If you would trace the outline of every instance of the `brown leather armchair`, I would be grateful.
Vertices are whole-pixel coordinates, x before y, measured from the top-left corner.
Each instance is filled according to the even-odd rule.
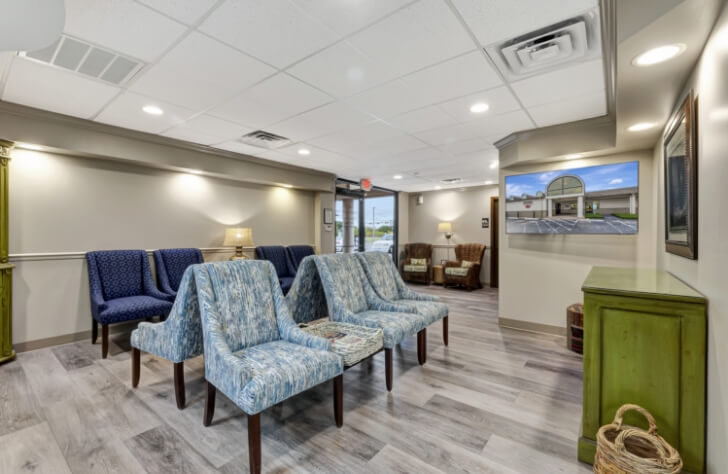
[[[402,274],[404,280],[410,282],[419,282],[431,284],[431,265],[432,245],[425,243],[410,243],[405,245],[405,257],[403,261]],[[413,265],[412,259],[426,259],[426,264],[422,270],[422,265]]]
[[[475,288],[483,288],[480,279],[480,274],[481,266],[486,246],[482,244],[472,243],[468,244],[458,244],[455,248],[455,252],[457,261],[447,261],[444,268],[444,286],[453,285],[451,286],[462,285],[470,291]],[[469,267],[463,267],[463,261],[472,262]]]

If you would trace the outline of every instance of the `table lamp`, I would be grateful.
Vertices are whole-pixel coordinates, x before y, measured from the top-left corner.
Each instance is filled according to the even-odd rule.
[[[249,247],[254,245],[251,228],[228,228],[226,231],[223,246],[228,247],[235,247],[235,253],[230,260],[242,260],[247,258],[243,253],[243,247]]]
[[[452,229],[452,223],[448,222],[440,222],[438,225],[438,232],[443,233],[448,241],[447,254],[448,261],[449,259],[449,250],[450,240],[452,237],[453,232]]]

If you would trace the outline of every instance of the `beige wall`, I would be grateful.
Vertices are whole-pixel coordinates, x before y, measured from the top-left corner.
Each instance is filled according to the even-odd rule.
[[[13,338],[18,343],[74,333],[91,329],[86,262],[77,254],[64,256],[57,254],[103,249],[131,248],[150,249],[169,247],[221,247],[225,227],[241,225],[253,227],[255,244],[315,244],[314,192],[258,185],[137,166],[91,158],[82,158],[15,149],[10,166],[10,258],[16,265],[13,292],[14,315]],[[206,259],[225,259],[230,253],[209,253]],[[28,254],[53,253],[47,256],[28,256]]]
[[[454,250],[446,248],[447,240],[444,235],[437,232],[438,223],[445,221],[452,222],[453,230],[452,244],[465,243],[482,243],[487,246],[481,270],[481,282],[490,282],[489,274],[491,250],[490,245],[490,228],[481,228],[481,220],[484,216],[490,219],[490,198],[498,195],[498,185],[482,186],[451,190],[444,190],[420,193],[409,193],[409,242],[425,242],[440,246],[433,249],[433,261],[438,263],[442,259],[448,258],[455,259]],[[417,198],[420,194],[425,198],[422,205],[417,205]]]
[[[728,261],[728,221],[723,210],[723,199],[728,181],[728,132],[728,85],[725,81],[725,72],[728,68],[728,8],[724,8],[693,75],[679,99],[692,87],[699,98],[698,169],[698,260],[690,260],[664,252],[664,173],[662,142],[657,144],[654,152],[658,223],[655,243],[658,266],[665,269],[706,295],[709,302],[708,321],[707,473],[724,473],[728,464],[728,371],[728,294],[726,288]]]
[[[581,284],[592,266],[597,265],[655,267],[654,243],[655,239],[655,223],[653,181],[653,157],[651,151],[646,150],[590,159],[569,161],[521,167],[517,171],[500,169],[501,195],[505,195],[505,176],[512,174],[573,168],[639,160],[640,207],[639,230],[638,235],[543,235],[505,234],[505,224],[500,229],[499,317],[527,323],[559,327],[566,327],[565,313],[567,305],[582,301]],[[500,206],[500,222],[505,222],[505,206]]]

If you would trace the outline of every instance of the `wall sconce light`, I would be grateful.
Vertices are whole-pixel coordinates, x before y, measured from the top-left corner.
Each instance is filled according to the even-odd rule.
[[[448,222],[440,222],[438,225],[438,232],[443,233],[448,241],[447,253],[447,257],[449,261],[449,251],[450,239],[452,238],[453,232],[452,227],[452,223]]]
[[[235,247],[235,253],[230,260],[243,260],[248,258],[243,253],[243,247],[249,247],[254,246],[251,228],[228,228],[226,231],[223,246],[228,247]]]

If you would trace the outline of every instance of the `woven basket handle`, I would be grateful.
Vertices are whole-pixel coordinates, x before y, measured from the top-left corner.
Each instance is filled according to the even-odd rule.
[[[657,429],[656,422],[654,418],[647,410],[640,406],[633,404],[623,404],[617,411],[613,423],[616,425],[617,429],[621,429],[622,425],[623,419],[625,412],[633,410],[638,412],[644,416],[648,420],[649,426],[648,433],[652,435],[657,435]]]

